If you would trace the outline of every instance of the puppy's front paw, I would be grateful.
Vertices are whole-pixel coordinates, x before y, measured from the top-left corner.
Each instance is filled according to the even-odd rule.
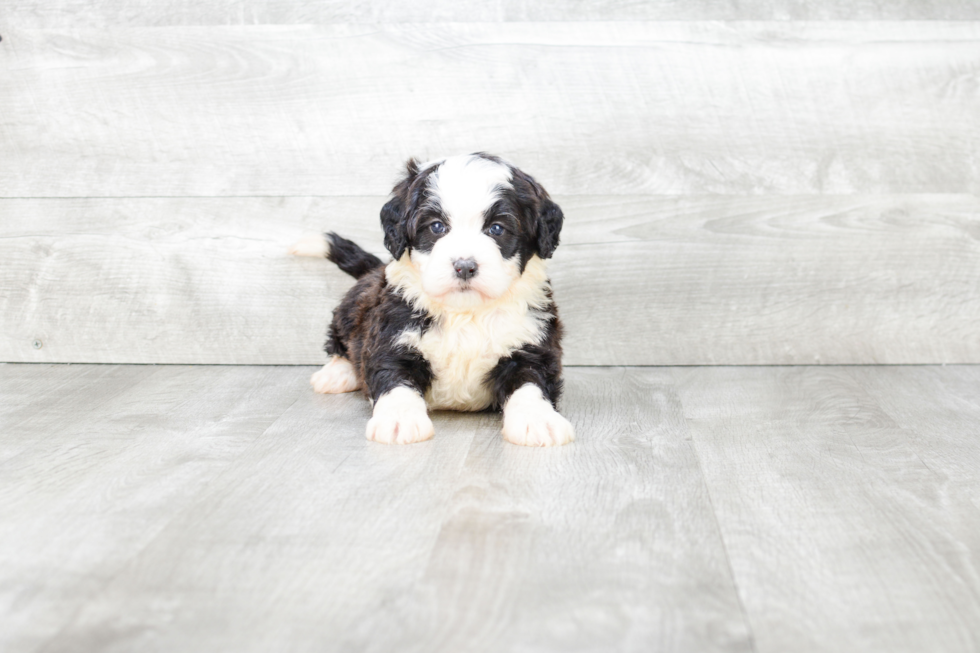
[[[315,391],[319,393],[332,394],[351,392],[359,388],[354,368],[348,360],[340,356],[334,356],[322,369],[313,374],[310,381]]]
[[[526,384],[513,393],[505,405],[502,431],[504,439],[514,444],[526,446],[549,446],[566,444],[574,440],[574,430],[570,422],[554,410],[550,402],[544,399],[540,389],[536,385]]]
[[[434,433],[433,425],[427,414],[425,400],[415,391],[400,385],[380,397],[375,404],[373,415],[367,426],[366,437],[370,440],[387,444],[407,444],[424,441],[433,437]]]

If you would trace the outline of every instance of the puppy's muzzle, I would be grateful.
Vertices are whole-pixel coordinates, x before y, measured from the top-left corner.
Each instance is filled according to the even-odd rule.
[[[459,259],[453,262],[456,277],[465,281],[475,276],[478,270],[478,266],[475,260],[471,258],[467,259]]]

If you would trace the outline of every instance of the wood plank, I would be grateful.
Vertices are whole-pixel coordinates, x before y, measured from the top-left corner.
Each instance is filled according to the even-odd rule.
[[[5,429],[24,417],[18,417],[19,411],[25,411],[20,415],[36,413],[37,407],[50,401],[48,395],[60,394],[63,388],[92,371],[92,367],[55,364],[29,365],[10,363],[0,363],[0,429]]]
[[[980,65],[980,22],[641,22],[488,23],[152,28],[129,27],[50,30],[6,29],[0,47],[0,129],[6,154],[0,161],[1,197],[288,195],[387,194],[403,160],[486,149],[505,156],[538,177],[554,194],[980,193],[980,95],[972,81]]]
[[[867,368],[856,367],[846,371],[878,403],[887,414],[909,432],[910,441],[921,461],[938,475],[949,480],[944,491],[957,496],[960,501],[972,502],[980,509],[980,440],[977,436],[980,422],[980,368],[975,366],[911,367]]]
[[[980,645],[980,510],[967,496],[976,496],[977,485],[959,486],[941,470],[924,463],[911,433],[893,420],[863,388],[863,378],[879,373],[872,368],[855,377],[848,368],[803,367],[799,368],[693,368],[675,371],[682,401],[758,651],[973,651]],[[947,414],[937,428],[957,423],[956,415]]]
[[[286,256],[287,246],[305,231],[320,231],[325,218],[310,198],[265,200],[72,200],[65,203],[3,202],[5,210],[19,218],[16,222],[0,221],[0,248],[9,263],[0,269],[0,317],[3,323],[4,360],[30,361],[206,363],[323,363],[322,347],[332,308],[353,281],[324,260],[299,259]],[[42,341],[42,349],[33,349],[34,340]]]
[[[980,257],[980,201],[975,196],[789,197],[558,197],[568,220],[551,269],[566,330],[565,363],[573,365],[759,364],[980,362]],[[335,228],[385,258],[377,216],[383,197],[295,198],[0,200],[0,211],[19,218],[0,225],[0,338],[0,360],[20,361],[317,364],[325,360],[321,348],[330,311],[352,282],[327,261],[286,257],[287,246],[302,234]]]
[[[529,451],[501,443],[495,415],[436,414],[437,439],[411,447],[383,447],[362,439],[368,404],[361,396],[318,397],[305,386],[310,369],[2,365],[0,398],[14,386],[50,378],[50,389],[97,401],[53,404],[36,419],[69,423],[58,430],[31,424],[33,445],[0,465],[0,647],[5,651],[213,650],[346,650],[405,651],[536,650],[974,651],[980,644],[980,483],[975,424],[980,420],[980,366],[630,369],[570,369],[564,409],[578,429],[579,441],[561,449]],[[108,400],[99,387],[122,378],[127,369],[145,376]],[[99,371],[117,375],[84,385],[79,381]]]
[[[75,405],[55,404],[16,432],[20,440],[31,439],[22,454],[0,463],[0,611],[4,614],[0,648],[5,651],[34,651],[56,634],[180,513],[195,503],[198,495],[223,468],[242,455],[259,435],[300,395],[306,395],[309,370],[293,368],[192,368],[169,366],[160,368],[108,401],[103,400],[105,380],[75,390]],[[150,368],[120,368],[139,372]]]
[[[174,520],[92,600],[44,648],[49,651],[158,650],[206,651],[341,650],[353,615],[371,616],[379,628],[389,627],[386,611],[391,599],[413,587],[430,554],[480,417],[472,414],[434,415],[437,439],[408,447],[378,445],[363,438],[371,407],[361,394],[325,396],[306,390],[238,463],[212,482],[188,510]],[[128,606],[119,613],[119,600]]]
[[[164,4],[147,0],[100,0],[96,2],[75,0],[8,0],[2,19],[10,25],[33,28],[63,28],[119,26],[298,24],[318,24],[339,22],[384,23],[449,21],[455,22],[665,20],[980,20],[980,7],[968,0],[900,0],[884,3],[873,0],[826,0],[816,3],[799,0],[702,0],[679,3],[639,3],[626,0],[593,0],[570,3],[553,0],[500,0],[492,1],[431,0],[425,3],[381,2],[357,2],[350,0],[328,0],[312,3],[296,0],[227,0],[223,2],[195,3],[188,0],[172,0]]]
[[[744,203],[715,199],[687,215],[661,216],[651,211],[645,224],[615,230],[621,236],[636,238],[606,246],[584,244],[559,247],[552,270],[557,297],[568,324],[566,343],[571,364],[607,365],[611,362],[666,365],[719,364],[980,363],[980,261],[977,244],[980,213],[974,199],[894,198],[838,198],[830,202],[796,198],[758,199]]]
[[[667,372],[633,369],[568,369],[563,409],[578,431],[575,444],[549,451],[522,449],[501,442],[497,416],[490,416],[472,446],[450,506],[451,511],[420,579],[407,595],[393,599],[386,613],[399,627],[381,630],[374,618],[353,619],[348,642],[352,650],[457,651],[753,651],[751,636],[732,582],[728,562],[676,394]]]
[[[435,440],[410,447],[388,447],[364,441],[362,431],[369,412],[364,398],[354,395],[301,399],[260,439],[246,457],[209,486],[193,508],[174,521],[45,647],[46,651],[170,650],[409,651],[589,650],[600,651],[751,651],[751,642],[676,396],[662,372],[630,370],[571,370],[565,410],[581,434],[577,443],[551,451],[523,449],[501,442],[498,416],[437,413]]]
[[[0,466],[35,445],[37,441],[50,434],[60,434],[78,424],[79,416],[102,405],[108,405],[157,371],[153,368],[142,366],[99,366],[79,366],[73,370],[49,370],[47,366],[21,366],[13,375],[26,377],[22,387],[31,392],[31,397],[13,402],[0,418],[0,434]]]

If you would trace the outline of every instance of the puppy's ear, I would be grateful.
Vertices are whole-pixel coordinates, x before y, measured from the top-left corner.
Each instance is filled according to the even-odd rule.
[[[396,196],[387,202],[381,209],[380,216],[382,227],[384,231],[384,244],[396,261],[400,259],[407,247],[407,237],[405,225],[406,215],[402,198]]]
[[[418,163],[413,157],[406,164],[406,176],[392,189],[393,196],[382,208],[380,214],[381,224],[385,235],[384,240],[385,246],[396,260],[401,258],[408,246],[408,240],[407,225],[410,206],[410,189],[419,172]]]
[[[520,170],[512,167],[512,182],[522,207],[525,219],[531,223],[530,233],[534,236],[534,246],[539,256],[544,259],[551,257],[559,243],[559,238],[563,223],[563,213],[559,206],[551,200],[547,192],[534,178]]]
[[[544,259],[550,258],[559,244],[560,233],[563,223],[563,213],[559,206],[546,196],[541,204],[538,217],[537,246],[539,256]]]

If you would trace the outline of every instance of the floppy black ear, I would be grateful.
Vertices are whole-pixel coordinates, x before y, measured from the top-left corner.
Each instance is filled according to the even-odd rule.
[[[541,258],[550,258],[559,244],[559,237],[563,222],[563,213],[559,206],[551,200],[544,188],[532,177],[519,169],[512,167],[512,182],[520,202],[524,216],[534,225],[532,233],[536,235],[534,246]]]
[[[384,244],[396,261],[400,259],[407,247],[407,237],[405,225],[406,219],[402,198],[396,196],[387,202],[381,209],[380,216],[382,227],[384,231]]]
[[[549,198],[545,198],[541,205],[538,217],[537,240],[537,247],[539,256],[545,259],[551,257],[559,243],[560,232],[563,224],[563,213],[559,206]]]
[[[408,246],[407,222],[409,207],[409,196],[410,188],[419,171],[418,162],[413,158],[406,163],[406,176],[393,188],[393,197],[382,208],[380,214],[381,223],[384,233],[384,244],[396,261],[401,258]]]

